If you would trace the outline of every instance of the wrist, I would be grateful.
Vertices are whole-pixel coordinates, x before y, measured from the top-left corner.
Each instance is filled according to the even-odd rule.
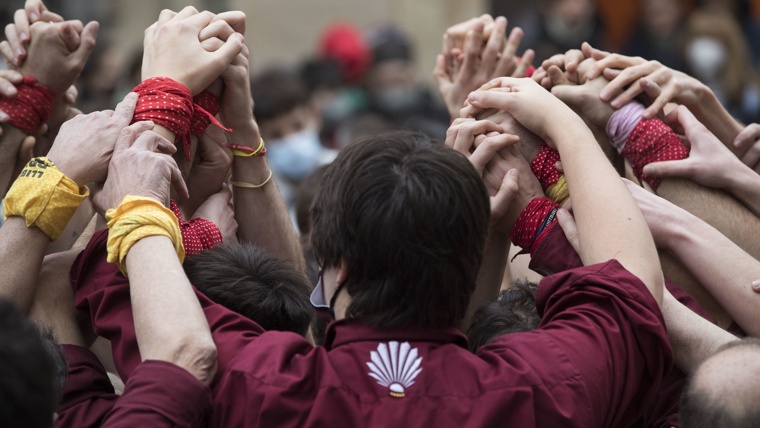
[[[725,174],[726,184],[722,187],[730,193],[735,195],[741,199],[741,196],[748,194],[755,194],[757,189],[760,188],[760,176],[753,170],[742,163],[736,167],[739,167],[732,173]]]

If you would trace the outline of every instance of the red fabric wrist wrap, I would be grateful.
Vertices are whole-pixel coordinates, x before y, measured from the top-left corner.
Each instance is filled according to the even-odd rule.
[[[209,93],[206,95],[200,94],[198,99],[206,106],[196,105],[189,88],[169,78],[161,77],[147,79],[134,88],[133,92],[137,93],[139,97],[133,118],[132,123],[140,121],[152,121],[156,124],[165,127],[175,134],[183,146],[187,160],[191,162],[190,149],[190,134],[191,130],[197,135],[202,135],[210,123],[216,124],[226,131],[231,131],[222,126],[209,111],[210,109],[218,111],[218,103],[215,97]]]
[[[520,214],[511,232],[510,237],[513,244],[522,248],[524,252],[531,252],[533,248],[538,246],[545,235],[556,222],[556,215],[559,205],[547,197],[541,197],[532,199]]]
[[[43,123],[46,123],[52,111],[55,98],[55,93],[40,83],[33,77],[24,76],[22,82],[17,85],[17,95],[12,98],[0,96],[0,110],[4,111],[10,118],[10,123],[25,133],[29,135],[35,134]]]
[[[199,218],[192,219],[188,221],[183,221],[179,207],[175,200],[171,200],[171,209],[179,220],[183,243],[186,256],[191,256],[197,254],[206,249],[210,249],[223,242],[223,238],[219,229],[213,222]]]
[[[203,91],[194,98],[194,113],[191,120],[191,131],[194,135],[199,136],[203,135],[208,127],[212,123],[227,132],[232,132],[232,130],[222,125],[215,117],[219,112],[219,103],[216,96],[207,91]]]
[[[543,190],[556,183],[561,174],[556,170],[556,164],[560,159],[559,153],[554,149],[542,142],[541,150],[533,160],[530,165],[531,169],[541,185]]]
[[[636,126],[630,135],[622,151],[621,155],[630,162],[634,173],[639,180],[645,180],[656,192],[660,179],[648,177],[643,174],[643,169],[646,164],[663,161],[680,160],[688,157],[689,151],[670,127],[658,118],[647,120],[641,120]]]

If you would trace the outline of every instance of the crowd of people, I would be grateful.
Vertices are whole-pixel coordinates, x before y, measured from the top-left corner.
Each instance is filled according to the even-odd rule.
[[[507,18],[483,15],[447,28],[433,72],[442,99],[423,90],[410,68],[409,44],[395,29],[378,30],[364,46],[351,26],[337,26],[324,37],[324,51],[336,56],[307,64],[300,73],[274,68],[251,77],[243,12],[163,11],[145,32],[138,83],[110,110],[78,111],[76,83],[96,45],[99,23],[66,20],[37,0],[28,0],[6,27],[0,50],[9,68],[0,72],[0,172],[4,219],[0,232],[0,421],[11,427],[231,426],[682,427],[760,427],[760,260],[760,125],[739,122],[708,83],[654,60],[608,52],[586,42],[535,63],[536,51],[519,46],[530,28],[509,28]],[[329,82],[356,79],[364,79],[363,96]],[[533,273],[514,268],[511,259],[523,260]]]

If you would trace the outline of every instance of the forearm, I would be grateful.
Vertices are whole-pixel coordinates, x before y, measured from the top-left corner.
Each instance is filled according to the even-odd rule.
[[[595,141],[591,131],[583,125],[573,123],[570,127],[565,123],[550,136],[557,146],[561,156],[566,178],[572,197],[580,244],[580,256],[585,266],[613,259],[618,260],[624,267],[643,281],[659,303],[662,296],[662,274],[654,243],[645,220],[636,203]]]
[[[472,317],[477,310],[497,298],[503,282],[505,270],[507,265],[510,246],[509,236],[493,231],[492,230],[487,239],[482,263],[478,276],[475,290],[472,296],[464,319],[461,328],[462,331],[467,331]]]
[[[0,266],[3,266],[3,273],[0,277],[0,296],[12,301],[25,313],[30,309],[35,293],[38,275],[50,238],[37,227],[27,227],[24,217],[14,216],[9,218],[0,229]]]
[[[744,204],[750,210],[758,217],[760,217],[760,176],[754,171],[742,164],[736,171],[728,172],[729,176],[730,184],[727,190]]]
[[[298,238],[294,228],[286,206],[274,179],[270,179],[266,185],[258,188],[247,188],[235,186],[233,192],[235,215],[238,225],[238,238],[256,245],[285,260],[292,262],[295,268],[301,271],[305,271],[305,263]],[[235,156],[233,163],[232,181],[256,184],[264,183],[272,172],[264,156],[242,157]]]
[[[661,309],[667,326],[668,334],[673,349],[676,366],[688,375],[694,372],[702,362],[713,355],[719,348],[725,344],[738,339],[729,333],[693,312],[674,298],[669,292],[665,292]]]
[[[676,255],[715,299],[725,308],[734,320],[751,336],[760,336],[760,313],[757,309],[760,305],[760,296],[751,289],[752,282],[760,278],[760,263],[717,230],[690,214],[683,212],[679,221],[672,222],[667,243],[668,249]]]
[[[213,375],[216,362],[215,347],[207,321],[191,285],[186,277],[170,239],[163,236],[152,236],[142,239],[133,245],[126,257],[126,263],[130,281],[130,291],[136,337],[140,351],[142,360],[157,360],[170,362],[187,370],[201,380],[208,383]]]
[[[2,132],[0,136],[0,186],[3,196],[9,188],[15,177],[13,177],[14,167],[18,158],[18,151],[23,141],[27,136],[24,132],[12,125],[8,124],[2,124]]]
[[[739,133],[743,130],[743,125],[734,119],[718,99],[716,95],[704,84],[700,92],[700,102],[686,106],[702,124],[704,124],[722,143],[739,156],[745,153],[737,153],[737,148],[732,144]]]

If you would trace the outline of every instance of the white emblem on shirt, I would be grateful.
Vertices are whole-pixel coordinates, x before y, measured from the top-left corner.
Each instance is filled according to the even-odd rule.
[[[378,344],[377,350],[371,352],[371,362],[366,362],[370,370],[369,376],[377,380],[378,384],[389,388],[391,396],[398,398],[405,397],[405,389],[414,384],[414,380],[423,369],[419,367],[423,359],[418,354],[417,348],[412,349],[408,342],[400,344],[396,341],[391,341],[386,344],[382,343]]]

